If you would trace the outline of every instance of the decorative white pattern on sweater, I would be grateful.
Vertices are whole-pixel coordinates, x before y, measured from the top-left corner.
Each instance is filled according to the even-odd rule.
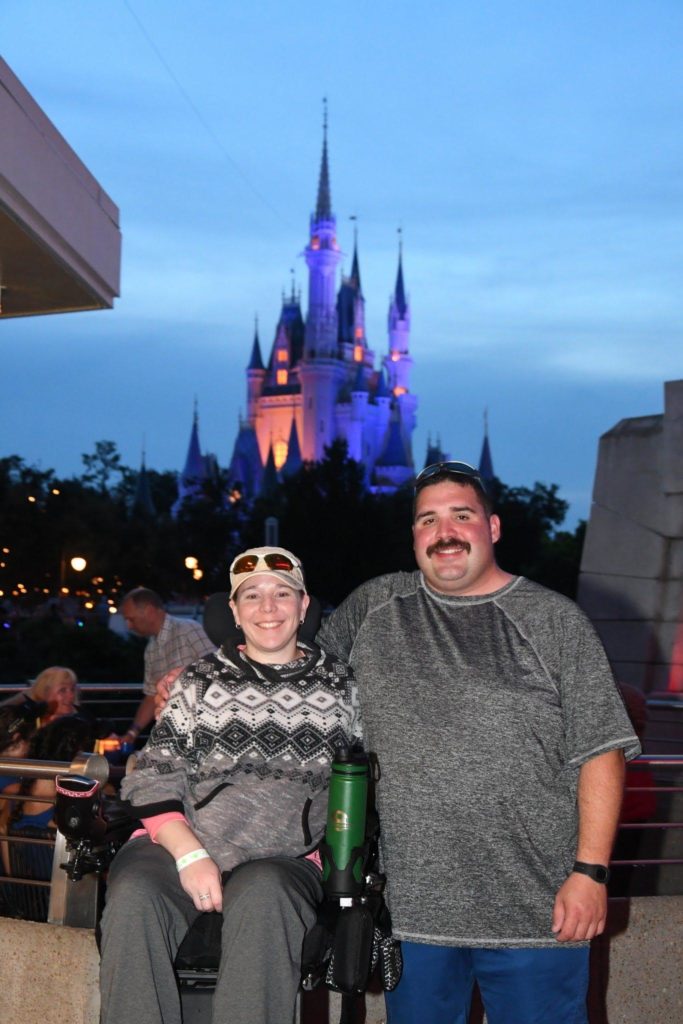
[[[347,666],[313,646],[300,644],[304,657],[282,667],[251,662],[236,646],[222,649],[194,663],[178,678],[163,714],[139,758],[136,770],[123,781],[122,794],[144,816],[181,805],[191,827],[223,869],[257,856],[299,855],[309,850],[321,834],[325,818],[325,795],[335,748],[361,737],[353,679]]]

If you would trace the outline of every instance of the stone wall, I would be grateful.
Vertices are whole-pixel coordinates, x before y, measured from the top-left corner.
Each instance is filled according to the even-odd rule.
[[[683,693],[683,410],[683,380],[666,383],[664,414],[622,420],[600,439],[592,506],[582,558],[578,601],[594,623],[605,646],[617,678],[646,692]]]
[[[683,929],[683,896],[661,896],[611,901],[607,934],[593,944],[591,960],[590,1024],[672,1024],[683,1019],[683,974],[680,969],[680,940]],[[86,930],[0,918],[0,1002],[3,1024],[26,1021],[36,1024],[97,1024],[99,1018],[98,955],[93,932]],[[325,1024],[339,1020],[340,1004],[337,996],[318,1000],[316,1013],[311,1004],[302,1014],[302,1024]],[[373,994],[368,998],[366,1024],[382,1024],[386,1019],[382,994]],[[482,1013],[475,1008],[469,1024],[482,1024]]]

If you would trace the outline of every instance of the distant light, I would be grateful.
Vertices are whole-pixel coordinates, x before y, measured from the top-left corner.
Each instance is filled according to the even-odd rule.
[[[84,624],[83,620],[77,620],[76,625],[80,628],[81,628],[85,625]]]
[[[6,629],[11,629],[11,625],[9,622],[5,621],[3,623],[3,628]]]
[[[109,613],[112,614],[112,615],[117,613],[117,608],[113,605],[108,608]]]
[[[82,572],[86,568],[87,564],[86,559],[81,556],[75,556],[70,560],[70,564],[74,571],[78,572]]]
[[[91,610],[95,607],[92,601],[89,601],[85,602],[84,607],[89,610]]]
[[[196,570],[198,567],[198,559],[193,556],[187,556],[184,561],[185,567],[189,570]]]
[[[52,494],[57,496],[61,493],[59,489],[57,488],[53,488],[51,492]]]
[[[10,549],[6,547],[3,547],[2,549],[2,553],[4,554],[8,554],[10,553]]]
[[[37,499],[33,496],[28,496],[27,500],[31,503],[35,503]]]
[[[194,579],[196,580],[200,580],[202,579],[204,574],[202,570],[198,568],[194,569],[192,574]]]

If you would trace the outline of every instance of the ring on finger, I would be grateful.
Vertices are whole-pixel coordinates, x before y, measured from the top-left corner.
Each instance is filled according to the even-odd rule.
[[[207,893],[203,893],[205,894],[199,894],[198,897],[200,901],[209,899],[211,894]]]

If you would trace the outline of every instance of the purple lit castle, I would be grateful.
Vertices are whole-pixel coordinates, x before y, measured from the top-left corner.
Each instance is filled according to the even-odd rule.
[[[240,482],[247,497],[258,494],[268,477],[296,472],[304,461],[317,461],[324,457],[324,449],[338,439],[346,440],[349,456],[365,466],[367,484],[374,491],[392,491],[414,475],[411,441],[416,421],[417,397],[410,392],[409,382],[412,360],[409,350],[410,309],[405,290],[400,250],[398,271],[388,317],[388,351],[379,369],[375,369],[375,353],[368,347],[365,331],[365,300],[362,291],[356,240],[350,276],[343,278],[337,291],[336,275],[342,256],[336,237],[336,219],[332,211],[326,129],[325,125],[316,207],[310,221],[310,237],[304,253],[309,272],[308,311],[305,319],[295,290],[285,298],[268,362],[263,362],[257,329],[247,370],[247,412],[240,422],[229,469],[230,480]]]
[[[416,424],[417,396],[410,391],[410,309],[403,277],[402,250],[399,246],[397,278],[389,306],[387,353],[375,369],[375,353],[368,346],[365,331],[365,301],[361,284],[356,237],[350,276],[343,276],[337,291],[337,269],[343,256],[336,238],[336,219],[332,210],[325,118],[322,155],[315,212],[310,219],[310,236],[304,254],[309,274],[307,315],[305,319],[293,285],[289,297],[284,297],[268,362],[263,361],[257,327],[246,372],[247,394],[246,414],[240,421],[228,471],[230,484],[248,499],[271,490],[278,480],[296,472],[304,461],[321,461],[326,447],[340,439],[346,441],[349,456],[364,466],[367,486],[375,493],[392,492],[416,475],[411,443]],[[196,407],[186,464],[178,480],[177,512],[184,500],[195,500],[212,474],[218,474],[214,457],[200,454]],[[487,480],[494,475],[486,429],[480,469]],[[448,458],[439,445],[429,442],[425,464]]]

